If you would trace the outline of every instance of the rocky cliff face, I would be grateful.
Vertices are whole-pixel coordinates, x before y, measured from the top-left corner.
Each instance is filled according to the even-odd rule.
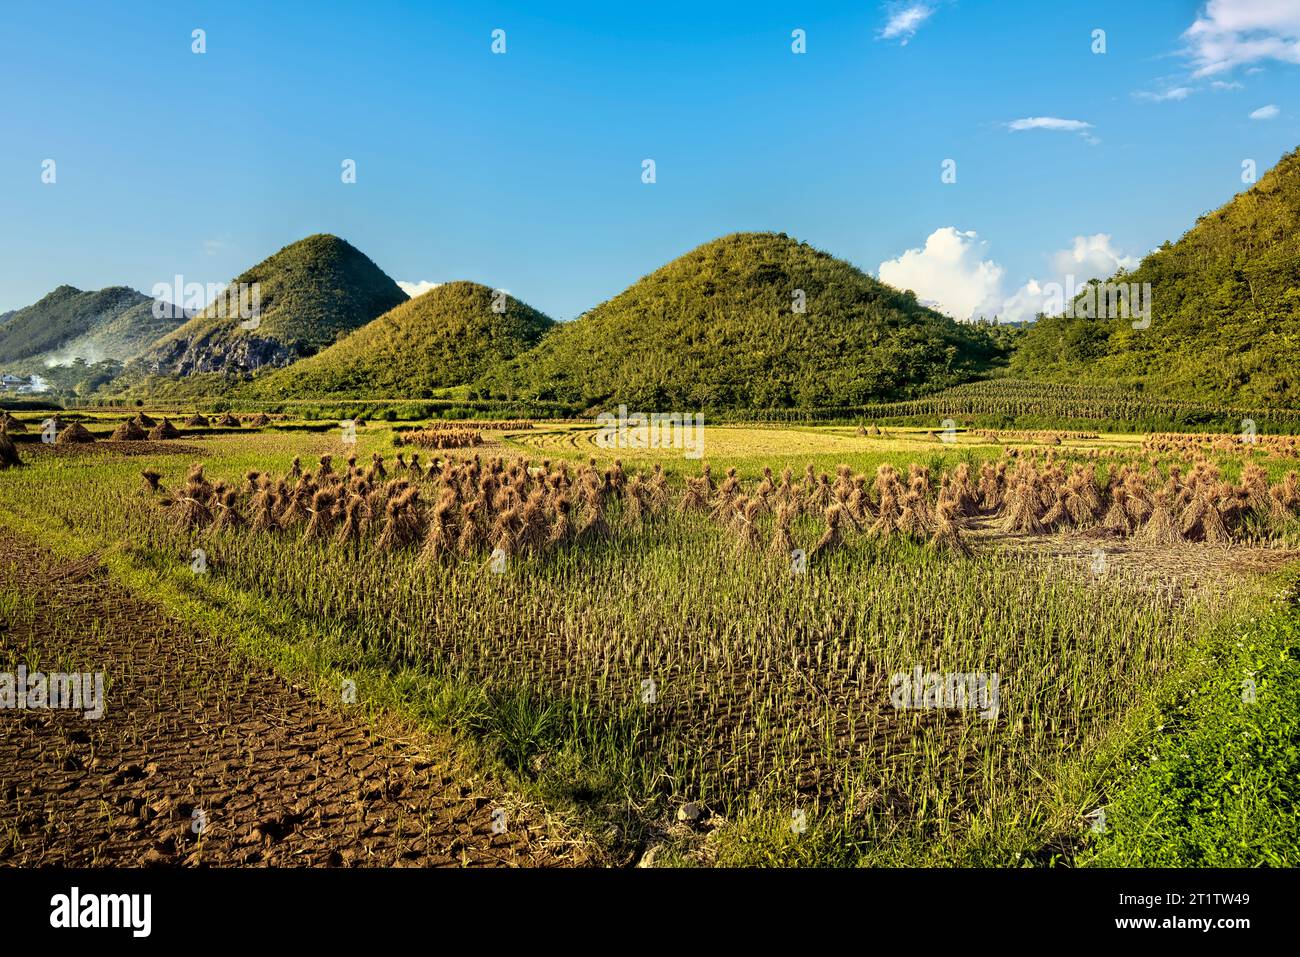
[[[286,345],[277,341],[249,335],[230,338],[210,336],[178,340],[150,359],[149,365],[151,373],[182,376],[197,373],[223,372],[228,373],[253,372],[264,367],[284,367],[302,357],[304,353],[294,345]]]

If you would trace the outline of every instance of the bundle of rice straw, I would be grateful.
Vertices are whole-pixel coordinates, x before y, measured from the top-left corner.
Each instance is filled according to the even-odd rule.
[[[85,444],[92,443],[96,441],[93,435],[83,426],[78,422],[57,433],[55,445]]]
[[[178,438],[181,433],[170,422],[165,416],[163,421],[149,431],[148,436],[149,440],[164,440]]]
[[[0,415],[0,432],[8,432],[12,434],[25,433],[28,431],[27,426],[21,421],[14,417],[7,411]]]
[[[0,430],[0,470],[17,467],[23,464],[18,454],[15,444],[5,431]]]
[[[111,435],[112,441],[141,441],[147,438],[146,432],[138,426],[134,420],[127,420],[118,426]]]

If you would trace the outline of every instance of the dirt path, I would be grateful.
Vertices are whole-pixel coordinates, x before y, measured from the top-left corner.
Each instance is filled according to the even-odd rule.
[[[0,592],[34,597],[35,609],[0,606],[0,673],[17,674],[18,665],[50,672],[105,672],[107,706],[101,720],[88,720],[75,710],[0,710],[0,865],[131,866],[135,865],[418,866],[544,866],[585,863],[583,853],[551,836],[538,812],[468,786],[449,745],[383,738],[365,722],[329,709],[269,672],[237,663],[226,648],[191,631],[110,580],[95,560],[60,565],[46,552],[0,528]]]

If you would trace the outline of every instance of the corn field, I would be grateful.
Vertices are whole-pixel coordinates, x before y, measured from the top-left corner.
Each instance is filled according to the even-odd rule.
[[[1176,429],[1228,431],[1239,428],[1243,419],[1249,419],[1265,432],[1300,432],[1300,410],[1235,408],[1207,403],[1166,399],[1126,389],[1087,385],[1054,384],[1007,379],[993,379],[958,385],[926,398],[884,401],[862,406],[809,409],[772,409],[714,416],[718,421],[816,422],[854,422],[864,424],[887,422],[937,423],[950,416],[966,424],[1006,427],[1067,428],[1083,422],[1108,431],[1139,432]]]

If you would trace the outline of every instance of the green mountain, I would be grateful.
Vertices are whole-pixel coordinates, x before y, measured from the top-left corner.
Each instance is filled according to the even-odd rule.
[[[709,242],[673,261],[573,321],[557,325],[535,349],[488,372],[478,387],[483,396],[563,401],[588,409],[623,403],[636,410],[762,409],[852,406],[879,399],[912,397],[972,378],[998,361],[1002,352],[985,330],[956,322],[918,303],[914,294],[889,287],[847,263],[780,233],[738,233]]]
[[[471,382],[493,363],[508,360],[531,348],[554,324],[553,320],[516,299],[503,295],[498,299],[492,289],[475,283],[461,281],[440,285],[384,314],[316,355],[254,380],[247,389],[248,394],[266,398],[330,396],[349,397],[428,397],[434,390]]]
[[[108,360],[128,361],[182,323],[186,316],[157,318],[154,314],[154,300],[128,287],[112,287],[96,291],[82,291],[64,284],[33,305],[8,313],[0,324],[0,368],[12,372],[39,371],[50,365],[68,365],[78,358],[92,364]]]
[[[1253,186],[1218,209],[1201,217],[1182,238],[1151,253],[1130,273],[1112,276],[1113,283],[1150,283],[1151,307],[1149,327],[1135,329],[1131,318],[1114,319],[1081,317],[1077,302],[1074,316],[1043,316],[1026,332],[1012,361],[1012,374],[1041,381],[1099,383],[1139,387],[1159,397],[1212,401],[1243,406],[1300,407],[1300,149],[1285,156]]]
[[[138,375],[186,376],[197,373],[242,374],[263,368],[283,366],[332,344],[339,336],[352,331],[406,300],[406,294],[365,255],[338,237],[320,233],[291,244],[234,279],[223,296],[159,342],[129,372]]]

